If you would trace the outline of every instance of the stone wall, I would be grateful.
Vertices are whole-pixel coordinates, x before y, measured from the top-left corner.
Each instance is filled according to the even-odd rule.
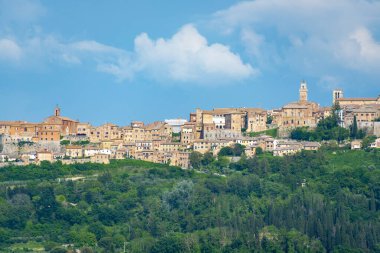
[[[36,152],[41,150],[45,150],[45,149],[53,152],[54,153],[60,153],[61,151],[61,147],[59,142],[57,141],[42,141],[44,142],[34,143],[27,143],[23,144],[15,143],[3,143],[2,146],[1,154],[7,154],[12,156],[16,156],[23,153],[36,153]]]
[[[374,129],[373,134],[377,136],[378,137],[380,137],[380,122],[374,122]]]

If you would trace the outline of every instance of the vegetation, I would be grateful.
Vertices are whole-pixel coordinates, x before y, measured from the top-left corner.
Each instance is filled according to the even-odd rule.
[[[62,140],[61,139],[60,144],[66,146],[72,144],[70,145],[83,146],[90,144],[90,141],[86,140],[84,140],[72,142],[69,140]]]
[[[262,135],[266,135],[274,137],[274,138],[277,137],[278,132],[278,128],[274,128],[272,129],[271,129],[259,132],[253,132],[249,133],[250,138],[251,137],[254,137]]]
[[[292,139],[301,140],[314,141],[331,140],[335,140],[339,142],[349,138],[356,139],[362,139],[366,136],[366,132],[362,129],[358,129],[357,121],[356,116],[354,116],[353,122],[349,129],[349,130],[344,128],[340,126],[340,119],[338,116],[338,112],[340,111],[340,107],[338,103],[332,106],[332,115],[318,122],[318,124],[315,130],[311,130],[307,127],[299,127],[292,130],[290,136]]]
[[[244,152],[245,146],[237,143],[232,146],[234,147],[229,147],[229,146],[221,148],[221,149],[218,154],[218,156],[241,156]]]
[[[61,140],[60,143],[60,145],[66,146],[70,144],[70,141],[68,140]]]
[[[348,138],[350,134],[349,130],[339,126],[337,118],[333,116],[328,117],[319,121],[315,130],[311,130],[307,127],[299,127],[292,130],[290,134],[290,138],[297,140],[317,141],[328,140],[335,140],[339,142],[344,140]]]
[[[198,170],[183,170],[177,167],[134,160],[111,161],[110,165],[92,164],[63,165],[59,162],[52,164],[44,162],[40,166],[32,165],[21,167],[12,166],[0,169],[0,252],[16,252],[44,250],[48,252],[67,252],[67,248],[79,248],[84,252],[122,252],[125,246],[126,252],[380,252],[380,154],[377,150],[359,151],[341,150],[331,146],[316,152],[305,151],[290,157],[275,157],[264,154],[248,160],[243,154],[239,162],[231,163],[222,155],[216,160],[209,152],[203,155],[196,152],[192,153],[192,162]],[[63,180],[63,178],[73,178],[81,176],[81,180]]]
[[[84,146],[90,144],[90,141],[86,140],[84,140],[80,141],[72,142],[73,145],[82,146]]]
[[[273,117],[271,115],[267,115],[266,125],[267,124],[272,124],[273,120]]]
[[[363,137],[367,134],[366,133],[363,129],[358,129],[356,116],[355,115],[353,119],[353,123],[350,127],[350,137],[353,139],[360,139],[365,138]]]
[[[19,143],[18,141],[18,146],[21,147],[26,146],[30,146],[34,144],[33,142],[29,141],[20,141]]]

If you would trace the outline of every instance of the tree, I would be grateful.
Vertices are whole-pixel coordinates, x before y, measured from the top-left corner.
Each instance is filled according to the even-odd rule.
[[[193,151],[190,155],[190,165],[195,169],[199,169],[201,165],[202,157],[203,157],[202,154],[196,151]]]
[[[78,229],[80,228],[76,226],[73,226],[70,232],[71,237],[73,241],[76,245],[83,246],[94,246],[96,243],[96,235],[90,232],[85,228]]]
[[[245,146],[238,143],[237,143],[233,145],[232,151],[234,156],[240,156],[244,153],[245,149]]]
[[[171,191],[167,192],[163,195],[163,202],[166,207],[170,210],[176,208],[183,208],[187,207],[193,192],[194,185],[192,181],[184,180],[180,182],[179,182]]]
[[[192,252],[187,249],[185,241],[185,236],[182,234],[177,233],[173,233],[159,239],[155,245],[153,247],[151,251],[153,253],[168,253],[187,252]]]
[[[351,126],[350,127],[350,137],[354,139],[356,139],[358,135],[358,129],[356,115],[355,115],[353,119],[353,122]]]
[[[115,252],[115,246],[113,241],[111,237],[104,237],[100,239],[98,243],[98,246],[106,250],[106,252]]]
[[[290,135],[291,139],[300,140],[310,140],[311,135],[312,135],[308,130],[308,128],[304,127],[298,127],[292,130]]]
[[[267,115],[266,125],[267,124],[272,124],[273,120],[273,117],[271,115]]]
[[[203,166],[206,166],[212,163],[215,159],[212,153],[210,152],[208,152],[204,154],[202,159],[201,162]]]
[[[65,253],[69,252],[65,249],[60,247],[57,247],[53,249],[49,252],[54,253]]]
[[[261,147],[257,147],[256,150],[256,155],[264,154],[263,153],[263,149]]]
[[[39,220],[50,220],[56,211],[58,207],[58,204],[55,197],[53,188],[51,187],[46,187],[48,188],[43,188],[40,193],[35,200],[35,204],[37,216]]]
[[[335,102],[332,106],[331,108],[332,116],[334,120],[335,121],[337,126],[339,126],[341,122],[340,116],[341,110],[341,109],[340,105],[338,101],[335,101]]]
[[[367,148],[378,138],[374,135],[368,135],[370,136],[366,136],[363,140],[362,143],[362,147],[365,148]]]
[[[221,148],[220,152],[219,150],[218,156],[233,156],[234,154],[233,149],[230,147],[224,147],[222,148]]]

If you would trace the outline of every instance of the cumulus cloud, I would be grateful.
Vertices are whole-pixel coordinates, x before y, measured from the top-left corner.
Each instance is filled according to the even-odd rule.
[[[333,66],[360,71],[372,71],[380,65],[380,43],[375,38],[374,34],[377,30],[372,28],[379,27],[380,23],[379,15],[380,11],[380,2],[363,0],[339,0],[335,1],[323,0],[257,0],[242,2],[214,14],[211,23],[222,30],[224,34],[231,35],[238,32],[248,52],[264,59],[259,63],[259,67],[264,67],[260,63],[266,63],[286,65],[311,73],[322,74]]]
[[[133,78],[139,75],[163,82],[167,81],[201,83],[223,84],[229,82],[238,81],[255,75],[258,71],[249,64],[244,63],[238,54],[232,52],[228,46],[218,43],[210,44],[205,37],[201,35],[193,25],[186,25],[169,39],[160,38],[156,40],[152,39],[144,32],[135,38],[133,50],[129,51],[90,40],[70,42],[63,42],[52,36],[36,36],[26,40],[20,45],[5,39],[0,40],[0,57],[8,59],[20,59],[22,50],[24,52],[23,59],[24,64],[36,65],[46,63],[59,63],[70,65],[93,64],[96,70],[113,75],[120,81]]]
[[[196,28],[192,25],[186,25],[169,39],[160,38],[156,40],[151,39],[146,33],[141,34],[135,38],[135,46],[130,58],[119,60],[116,64],[104,65],[98,69],[116,75],[120,78],[130,77],[135,74],[142,72],[146,72],[152,77],[159,80],[172,80],[182,82],[187,82],[194,81],[198,82],[217,81],[221,82],[248,78],[258,72],[251,65],[243,63],[239,55],[232,52],[229,47],[219,43],[209,44],[206,38],[200,34]]]
[[[22,52],[22,50],[18,44],[14,41],[10,39],[2,38],[4,39],[0,39],[0,61],[1,59],[4,60],[17,61],[21,58]]]
[[[208,45],[206,38],[201,35],[193,25],[186,25],[169,40],[159,39],[155,41],[150,39],[146,34],[139,35],[135,41],[135,51],[141,68],[145,68],[159,76],[167,76],[174,80],[183,81],[200,80],[210,78],[222,79],[226,78],[237,79],[247,78],[256,71],[248,64],[244,64],[238,54],[233,54],[227,46],[220,44],[214,44]]]

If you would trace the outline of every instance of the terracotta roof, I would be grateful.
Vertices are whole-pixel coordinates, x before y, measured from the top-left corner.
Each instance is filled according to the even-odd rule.
[[[338,98],[337,101],[377,101],[377,98]]]
[[[308,108],[307,104],[302,103],[295,101],[297,102],[292,102],[287,104],[283,106],[283,108],[288,109],[294,109],[292,108],[301,109],[306,109]]]
[[[70,145],[65,147],[67,148],[65,149],[83,149],[81,148],[83,147],[74,145]]]

